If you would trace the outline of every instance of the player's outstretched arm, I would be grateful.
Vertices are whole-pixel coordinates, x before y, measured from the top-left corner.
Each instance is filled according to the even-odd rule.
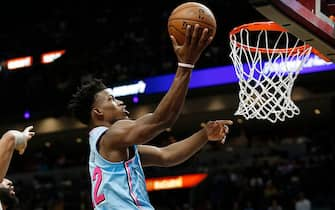
[[[109,135],[115,145],[121,145],[124,147],[135,144],[144,144],[152,139],[167,128],[171,127],[179,116],[183,107],[189,84],[192,68],[183,66],[185,64],[194,65],[198,60],[202,52],[209,44],[212,40],[214,38],[208,35],[208,29],[201,30],[197,23],[194,28],[188,26],[186,30],[186,42],[182,45],[178,45],[174,37],[171,37],[173,47],[179,63],[176,74],[172,84],[170,88],[161,101],[153,113],[147,114],[132,122],[128,122],[122,121],[116,122],[106,134]]]
[[[32,132],[33,126],[30,126],[25,128],[23,132],[15,130],[10,130],[5,133],[1,138],[0,143],[0,182],[2,181],[6,174],[13,154],[14,150],[18,150],[19,154],[22,155],[27,147],[27,143],[32,137],[32,136],[36,133]]]
[[[233,122],[229,120],[218,120],[216,121],[210,121],[205,124],[204,128],[200,130],[191,136],[185,139],[161,148],[147,145],[140,145],[139,150],[141,157],[141,161],[143,166],[154,166],[167,167],[177,165],[185,161],[191,157],[197,152],[209,141],[220,141],[224,144],[226,136],[229,132],[229,128],[228,126],[233,124]]]
[[[173,82],[170,89],[161,101],[154,112],[155,117],[162,120],[167,121],[168,127],[172,126],[178,117],[183,107],[189,84],[191,73],[192,68],[182,66],[178,65],[177,71]],[[187,27],[185,43],[182,46],[178,45],[174,37],[171,37],[174,49],[179,63],[186,64],[184,63],[194,65],[198,60],[200,56],[204,49],[208,46],[212,39],[208,34],[208,29],[201,30],[198,24],[196,24],[193,33],[190,26]]]

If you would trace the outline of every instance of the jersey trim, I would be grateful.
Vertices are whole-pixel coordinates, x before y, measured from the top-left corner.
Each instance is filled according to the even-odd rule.
[[[130,174],[129,163],[131,163],[133,160],[132,159],[124,162],[124,166],[126,171],[127,177],[127,182],[129,189],[130,196],[131,196],[136,206],[140,209],[141,209],[139,203],[139,202],[136,196],[133,191],[132,186],[132,179]]]

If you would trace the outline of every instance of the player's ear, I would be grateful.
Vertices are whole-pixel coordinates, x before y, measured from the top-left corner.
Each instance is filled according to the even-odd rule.
[[[100,110],[99,108],[93,108],[92,110],[92,114],[95,116],[99,117],[103,115],[103,114]]]

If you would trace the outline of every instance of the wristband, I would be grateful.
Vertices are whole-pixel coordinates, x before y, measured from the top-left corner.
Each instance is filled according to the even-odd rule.
[[[16,148],[21,145],[24,144],[25,144],[25,138],[23,133],[19,131],[15,130],[10,130],[12,131],[8,131],[14,136],[15,140],[15,148]]]
[[[182,63],[178,62],[178,66],[181,67],[194,69],[192,68],[196,67],[192,64]]]

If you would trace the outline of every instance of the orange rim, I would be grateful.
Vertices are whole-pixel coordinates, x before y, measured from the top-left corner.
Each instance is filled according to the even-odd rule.
[[[257,48],[255,47],[242,44],[234,39],[234,35],[238,33],[242,30],[245,29],[249,31],[260,31],[264,30],[269,31],[288,32],[288,30],[280,25],[272,21],[269,21],[265,22],[257,22],[245,24],[239,26],[232,29],[229,34],[230,40],[232,42],[239,48],[242,48],[250,50],[251,52],[272,53],[301,53],[303,52],[307,49],[311,47],[309,44],[307,44],[293,48],[281,48],[277,49]]]

